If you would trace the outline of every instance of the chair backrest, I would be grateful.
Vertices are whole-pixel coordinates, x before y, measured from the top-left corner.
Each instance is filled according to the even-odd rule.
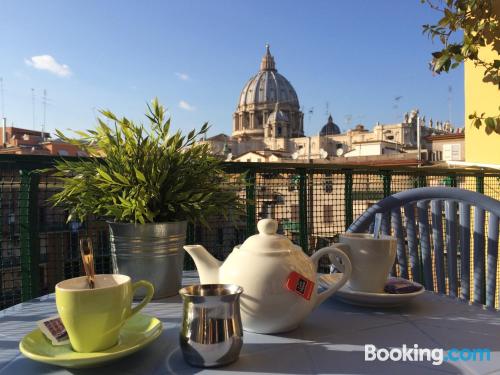
[[[412,279],[423,284],[426,289],[495,307],[496,298],[499,288],[497,274],[499,235],[500,202],[482,194],[458,188],[444,187],[423,187],[400,192],[383,199],[369,208],[348,228],[349,232],[373,231],[373,221],[377,213],[382,213],[382,233],[394,235],[397,239],[397,259],[392,273],[401,277]],[[474,215],[471,221],[471,208],[473,208]]]

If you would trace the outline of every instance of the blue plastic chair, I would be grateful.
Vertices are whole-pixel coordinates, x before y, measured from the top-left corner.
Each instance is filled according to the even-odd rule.
[[[484,304],[489,307],[495,307],[495,297],[497,293],[497,274],[499,234],[500,201],[479,193],[457,188],[445,187],[423,187],[400,192],[385,198],[369,208],[348,228],[348,232],[373,232],[373,223],[376,214],[382,213],[381,231],[385,234],[391,234],[397,238],[397,258],[392,273],[403,278],[409,278],[421,283],[429,290]],[[473,256],[473,284],[471,285],[471,253]],[[486,218],[488,218],[487,231],[485,236]],[[475,215],[471,221],[471,207]],[[474,292],[471,298],[471,286]]]

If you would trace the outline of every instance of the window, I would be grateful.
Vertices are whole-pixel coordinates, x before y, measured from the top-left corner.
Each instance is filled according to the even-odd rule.
[[[264,219],[267,218],[274,218],[274,203],[272,202],[263,202],[261,206],[261,210],[259,214],[260,218]]]
[[[280,136],[282,135],[282,129],[280,125],[277,129],[277,135]]]
[[[264,126],[263,116],[260,113],[257,117],[257,123],[262,126]]]
[[[332,223],[334,222],[333,211],[333,205],[323,205],[323,219],[324,223]]]
[[[330,173],[326,173],[325,175],[324,188],[324,192],[327,193],[332,193],[333,191],[333,187],[332,174]]]
[[[448,161],[456,161],[460,160],[460,156],[461,146],[460,144],[444,144],[442,154],[443,152],[443,160]]]

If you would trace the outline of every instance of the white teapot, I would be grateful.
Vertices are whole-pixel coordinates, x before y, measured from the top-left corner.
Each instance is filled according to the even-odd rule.
[[[295,329],[311,311],[345,284],[351,273],[351,262],[345,253],[333,247],[321,248],[309,258],[299,246],[293,244],[287,237],[277,234],[278,223],[270,218],[258,221],[259,234],[251,236],[241,245],[236,246],[224,263],[217,260],[202,245],[187,245],[183,248],[191,255],[197,267],[202,284],[235,284],[243,287],[243,293],[241,297],[241,313],[243,328],[247,331],[266,334],[286,332]],[[317,269],[319,258],[328,254],[338,269],[344,270],[341,278],[322,292],[318,292]]]

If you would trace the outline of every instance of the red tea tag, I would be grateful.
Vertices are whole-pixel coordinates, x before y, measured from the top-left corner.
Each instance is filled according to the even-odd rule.
[[[315,283],[296,272],[292,271],[288,277],[286,283],[286,287],[287,289],[296,293],[307,300],[310,300],[314,287]]]

